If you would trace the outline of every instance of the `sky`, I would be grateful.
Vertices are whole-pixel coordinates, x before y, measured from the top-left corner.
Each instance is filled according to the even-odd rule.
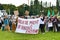
[[[28,4],[28,0],[0,0],[0,3],[3,4],[12,4],[16,6],[17,6],[21,5],[25,3],[26,4],[30,5],[31,0],[29,0],[29,4]],[[49,3],[50,1],[52,6],[53,5],[56,6],[56,0],[41,0],[44,2],[48,1],[47,2]],[[42,1],[40,0],[38,0],[40,1]],[[34,1],[35,0],[33,0],[33,1]]]

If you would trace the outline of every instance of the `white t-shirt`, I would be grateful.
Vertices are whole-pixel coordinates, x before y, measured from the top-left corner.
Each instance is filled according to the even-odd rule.
[[[43,22],[40,18],[40,24],[44,24],[44,20]]]

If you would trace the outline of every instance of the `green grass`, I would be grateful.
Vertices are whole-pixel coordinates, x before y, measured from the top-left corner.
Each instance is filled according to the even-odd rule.
[[[43,34],[39,34],[41,33],[33,35],[29,34],[20,34],[11,32],[3,31],[0,30],[0,40],[60,40],[60,32],[56,33],[58,32],[53,33],[55,32],[50,32]]]

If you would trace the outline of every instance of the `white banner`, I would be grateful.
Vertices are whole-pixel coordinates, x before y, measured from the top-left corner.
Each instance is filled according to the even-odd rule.
[[[23,33],[32,34],[38,34],[39,29],[40,19],[39,18],[33,19],[26,19],[18,18],[18,22],[17,27],[15,32],[19,33]]]

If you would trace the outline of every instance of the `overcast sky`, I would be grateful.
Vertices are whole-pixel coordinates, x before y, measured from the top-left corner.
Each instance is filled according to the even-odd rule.
[[[0,0],[0,3],[3,4],[12,4],[16,6],[22,5],[23,3],[30,5],[30,1],[32,0],[29,0],[29,4],[28,4],[28,0]],[[52,3],[50,4],[55,6],[56,4],[56,0],[41,0],[44,2],[48,1],[47,2],[49,3],[50,2]],[[40,1],[42,1],[40,0],[38,0]]]

